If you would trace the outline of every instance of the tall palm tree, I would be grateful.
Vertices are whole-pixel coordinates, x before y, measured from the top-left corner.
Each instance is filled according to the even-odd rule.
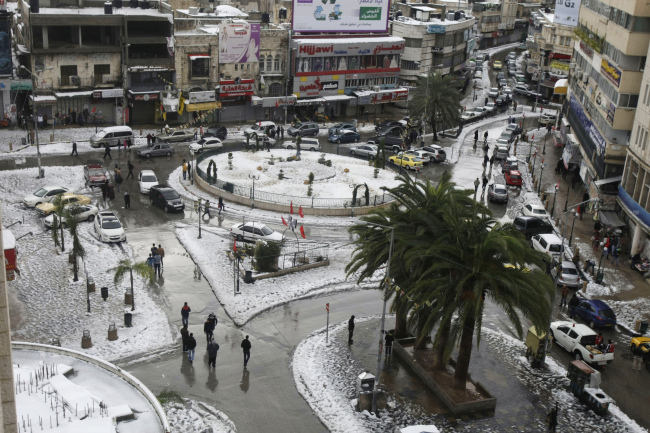
[[[134,298],[133,275],[134,272],[141,277],[146,278],[152,283],[154,276],[154,270],[146,262],[134,263],[127,259],[125,259],[120,261],[117,267],[110,269],[110,270],[115,272],[114,279],[114,284],[118,284],[122,282],[125,276],[128,274],[130,278],[130,284],[132,296],[132,312],[135,308]]]
[[[414,118],[422,118],[427,124],[431,125],[434,135],[434,140],[438,140],[437,132],[444,125],[456,125],[460,123],[461,109],[461,96],[459,92],[459,88],[450,75],[443,76],[442,74],[430,69],[426,77],[419,77],[417,88],[413,92],[413,97],[409,107]]]
[[[52,201],[54,208],[53,213],[52,235],[55,245],[56,246],[60,246],[63,253],[65,251],[64,234],[64,222],[63,224],[65,210],[64,205],[62,201],[63,194],[58,194]],[[60,231],[60,241],[59,238],[59,229]]]
[[[78,222],[75,215],[68,211],[64,212],[65,223],[67,226],[73,239],[72,249],[72,253],[74,261],[73,266],[73,281],[78,282],[78,265],[77,258],[79,257],[83,258],[85,255],[85,250],[79,239],[77,231],[78,227]],[[62,225],[63,228],[63,222]]]

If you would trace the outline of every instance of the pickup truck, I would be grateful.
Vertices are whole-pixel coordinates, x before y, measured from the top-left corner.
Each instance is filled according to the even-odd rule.
[[[551,323],[551,335],[557,344],[569,352],[574,354],[576,360],[582,360],[587,363],[595,365],[605,365],[611,363],[615,357],[613,352],[607,353],[596,348],[595,341],[597,334],[587,326],[583,324],[578,324],[567,321],[557,321]]]

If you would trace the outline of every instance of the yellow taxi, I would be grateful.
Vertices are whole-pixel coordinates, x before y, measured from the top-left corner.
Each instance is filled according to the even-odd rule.
[[[390,163],[404,167],[406,169],[418,170],[422,168],[423,164],[418,157],[414,156],[404,155],[396,155],[389,158]]]
[[[91,203],[91,199],[87,196],[70,193],[64,193],[61,198],[64,208],[66,208],[72,204],[79,205],[85,205]],[[35,207],[44,215],[48,215],[54,211],[55,207],[53,203],[43,203]]]
[[[630,347],[632,350],[639,345],[644,354],[644,358],[650,355],[650,337],[635,337],[631,339]]]
[[[502,68],[502,63],[499,61],[494,61],[493,65],[493,69],[496,70],[501,70]]]

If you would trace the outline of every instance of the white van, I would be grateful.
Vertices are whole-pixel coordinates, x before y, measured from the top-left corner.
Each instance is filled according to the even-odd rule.
[[[553,234],[538,234],[540,235],[533,236],[531,240],[531,246],[535,249],[544,253],[548,255],[552,258],[559,262],[562,260],[562,241],[557,235]]]
[[[482,70],[478,69],[477,68],[474,74],[474,78],[477,79],[482,79]]]
[[[96,148],[103,147],[107,142],[109,146],[113,147],[124,144],[124,139],[130,139],[133,143],[133,132],[131,128],[127,126],[114,126],[105,128],[93,135],[89,140],[91,147]]]
[[[251,135],[251,138],[253,138],[257,135],[263,136],[264,134],[268,134],[270,130],[276,130],[276,124],[271,121],[260,121],[244,129],[244,135]]]
[[[320,150],[320,146],[318,138],[302,138],[301,143],[301,150],[306,150],[315,151]],[[293,141],[286,141],[281,144],[283,148],[291,150],[296,148],[296,144],[295,140]]]

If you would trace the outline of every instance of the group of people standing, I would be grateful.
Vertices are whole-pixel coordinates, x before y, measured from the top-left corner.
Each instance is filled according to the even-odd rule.
[[[154,275],[159,276],[160,278],[162,271],[165,253],[164,248],[159,244],[157,248],[154,242],[150,251],[151,251],[147,260],[147,264],[154,269]],[[189,315],[189,311],[187,314]]]
[[[601,256],[608,260],[609,260],[610,253],[612,257],[612,265],[618,268],[619,262],[620,249],[621,243],[621,239],[617,236],[605,231],[599,220],[594,225],[594,234],[592,237],[592,247],[596,250],[602,246]]]

